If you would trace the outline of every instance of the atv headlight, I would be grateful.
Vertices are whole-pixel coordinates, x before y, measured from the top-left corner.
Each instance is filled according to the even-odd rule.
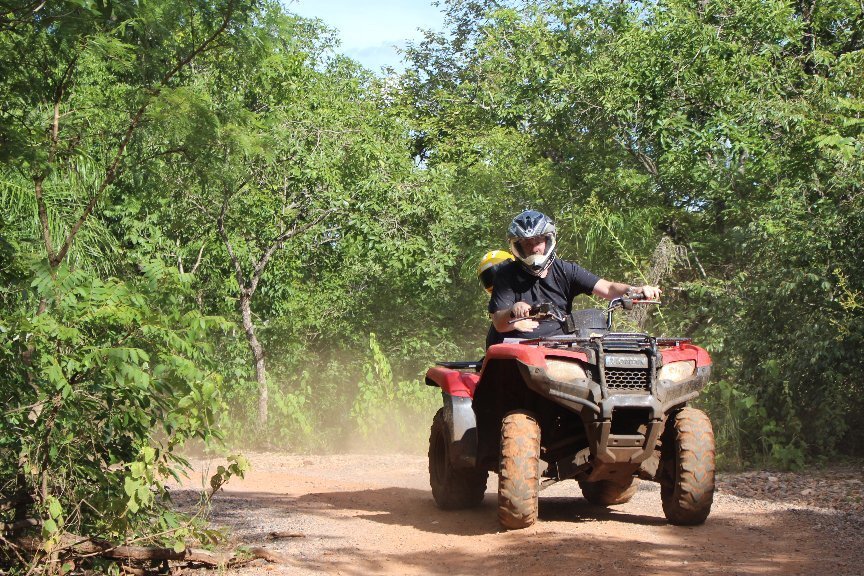
[[[546,361],[547,367],[546,372],[549,377],[555,380],[564,381],[570,381],[578,379],[585,379],[588,377],[584,369],[577,361],[554,360],[548,359]]]
[[[658,380],[668,380],[674,382],[678,382],[686,379],[692,376],[695,371],[695,361],[679,361],[663,365],[658,372]]]

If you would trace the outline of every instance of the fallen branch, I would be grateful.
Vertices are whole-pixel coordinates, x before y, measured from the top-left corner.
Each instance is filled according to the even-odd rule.
[[[241,563],[252,562],[250,561],[257,559],[262,559],[268,562],[276,564],[288,564],[287,558],[286,558],[280,554],[262,547],[254,547],[249,549],[250,558]],[[235,566],[239,564],[232,564]]]
[[[274,531],[269,533],[268,538],[271,539],[299,538],[305,538],[305,534],[301,533],[290,532],[278,531]]]
[[[0,532],[5,533],[9,532],[12,533],[29,528],[39,527],[43,524],[40,520],[32,518],[28,518],[7,523],[0,523]]]
[[[129,546],[124,545],[116,546],[106,542],[98,541],[70,534],[64,534],[58,546],[51,551],[69,553],[80,558],[92,557],[96,556],[117,561],[177,561],[209,567],[236,567],[260,558],[272,563],[287,563],[286,559],[277,553],[260,547],[255,547],[245,550],[226,552],[215,552],[202,549],[186,548],[179,552],[172,548],[159,547]],[[14,544],[31,553],[44,552],[44,541],[38,538],[22,536],[13,540]]]

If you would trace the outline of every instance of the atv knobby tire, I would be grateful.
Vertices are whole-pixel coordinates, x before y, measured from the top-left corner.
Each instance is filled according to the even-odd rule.
[[[498,497],[498,517],[502,526],[508,529],[519,529],[528,527],[535,523],[538,513],[538,499],[540,480],[540,427],[536,420],[529,412],[515,411],[506,415],[502,421]]]
[[[662,440],[662,457],[661,496],[664,513],[668,521],[675,525],[695,525],[703,523],[708,516],[713,502],[715,463],[715,444],[713,431],[709,417],[699,409],[685,408],[670,416],[665,428]]]
[[[625,479],[624,483],[612,480],[602,480],[593,482],[579,481],[579,485],[583,494],[584,498],[592,504],[600,506],[609,506],[623,504],[629,502],[635,494],[638,488],[638,478],[633,477]]]
[[[431,429],[428,454],[430,482],[434,500],[440,508],[449,510],[469,508],[479,505],[484,497],[487,481],[488,471],[471,468],[462,469],[453,467],[450,457],[451,438],[445,422],[442,407],[435,415]]]

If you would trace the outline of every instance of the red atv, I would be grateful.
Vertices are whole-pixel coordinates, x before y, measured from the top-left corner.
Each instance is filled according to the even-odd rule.
[[[599,505],[624,504],[635,494],[639,478],[660,482],[664,515],[674,525],[702,524],[710,513],[714,491],[715,447],[711,422],[703,412],[686,406],[708,382],[712,363],[707,352],[684,338],[657,338],[641,333],[611,333],[613,310],[657,302],[624,297],[611,301],[607,310],[579,310],[567,315],[548,303],[532,309],[532,318],[553,318],[561,323],[565,335],[491,345],[482,362],[441,362],[427,371],[425,384],[441,388],[444,403],[433,419],[428,456],[432,494],[438,506],[447,510],[477,506],[483,499],[489,470],[498,474],[498,517],[504,528],[515,529],[531,526],[537,520],[539,491],[560,480],[577,479],[585,499]]]

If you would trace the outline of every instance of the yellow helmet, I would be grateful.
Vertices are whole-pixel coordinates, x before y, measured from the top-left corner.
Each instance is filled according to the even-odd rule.
[[[500,266],[507,262],[515,259],[512,254],[504,250],[492,250],[483,256],[477,270],[477,276],[486,291],[490,294],[492,293],[494,278]]]

